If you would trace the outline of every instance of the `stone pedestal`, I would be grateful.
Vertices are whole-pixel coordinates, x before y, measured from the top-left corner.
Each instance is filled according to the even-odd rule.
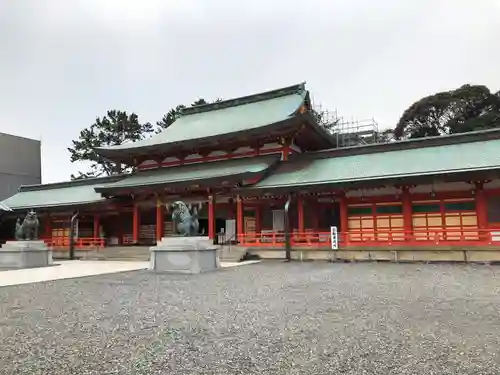
[[[214,270],[219,267],[219,263],[216,246],[213,245],[212,241],[206,237],[165,237],[155,246],[150,248],[150,269],[159,272],[165,272],[195,274]]]
[[[27,240],[25,241],[9,241],[0,248],[0,268],[31,268],[48,266],[52,265],[52,252],[42,240],[35,240],[31,241]]]

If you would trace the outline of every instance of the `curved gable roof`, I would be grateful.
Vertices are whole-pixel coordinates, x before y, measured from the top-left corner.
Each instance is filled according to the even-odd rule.
[[[251,133],[255,131],[264,131],[269,126],[279,124],[295,117],[301,108],[310,99],[304,84],[300,84],[263,93],[215,103],[187,108],[182,111],[182,115],[168,128],[150,138],[131,143],[114,146],[96,148],[97,152],[105,157],[111,158],[123,155],[142,155],[153,152],[160,152],[184,143],[195,143],[204,140],[218,141],[227,136],[232,136],[242,133]]]

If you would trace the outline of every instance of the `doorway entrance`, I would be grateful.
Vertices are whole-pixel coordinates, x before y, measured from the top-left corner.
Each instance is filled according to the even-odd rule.
[[[329,231],[332,226],[337,227],[337,230],[340,231],[340,205],[337,201],[332,204],[329,204],[324,206],[323,214],[319,218],[319,228]]]

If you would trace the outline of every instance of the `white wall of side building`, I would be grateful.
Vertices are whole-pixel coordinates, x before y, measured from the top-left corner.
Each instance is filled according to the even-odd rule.
[[[15,194],[21,185],[37,184],[41,184],[41,141],[0,133],[0,200],[3,200]]]

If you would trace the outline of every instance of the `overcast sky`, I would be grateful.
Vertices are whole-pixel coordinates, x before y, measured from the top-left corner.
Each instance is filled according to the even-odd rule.
[[[500,0],[251,0],[0,0],[0,131],[42,140],[42,161],[43,183],[65,180],[82,166],[70,164],[67,148],[80,131],[109,109],[135,111],[143,121],[156,122],[170,108],[181,103],[190,103],[197,98],[230,98],[306,81],[315,103],[331,109],[337,109],[341,115],[360,119],[374,117],[382,128],[393,126],[405,108],[424,95],[469,83],[484,84],[495,90],[500,89]]]

